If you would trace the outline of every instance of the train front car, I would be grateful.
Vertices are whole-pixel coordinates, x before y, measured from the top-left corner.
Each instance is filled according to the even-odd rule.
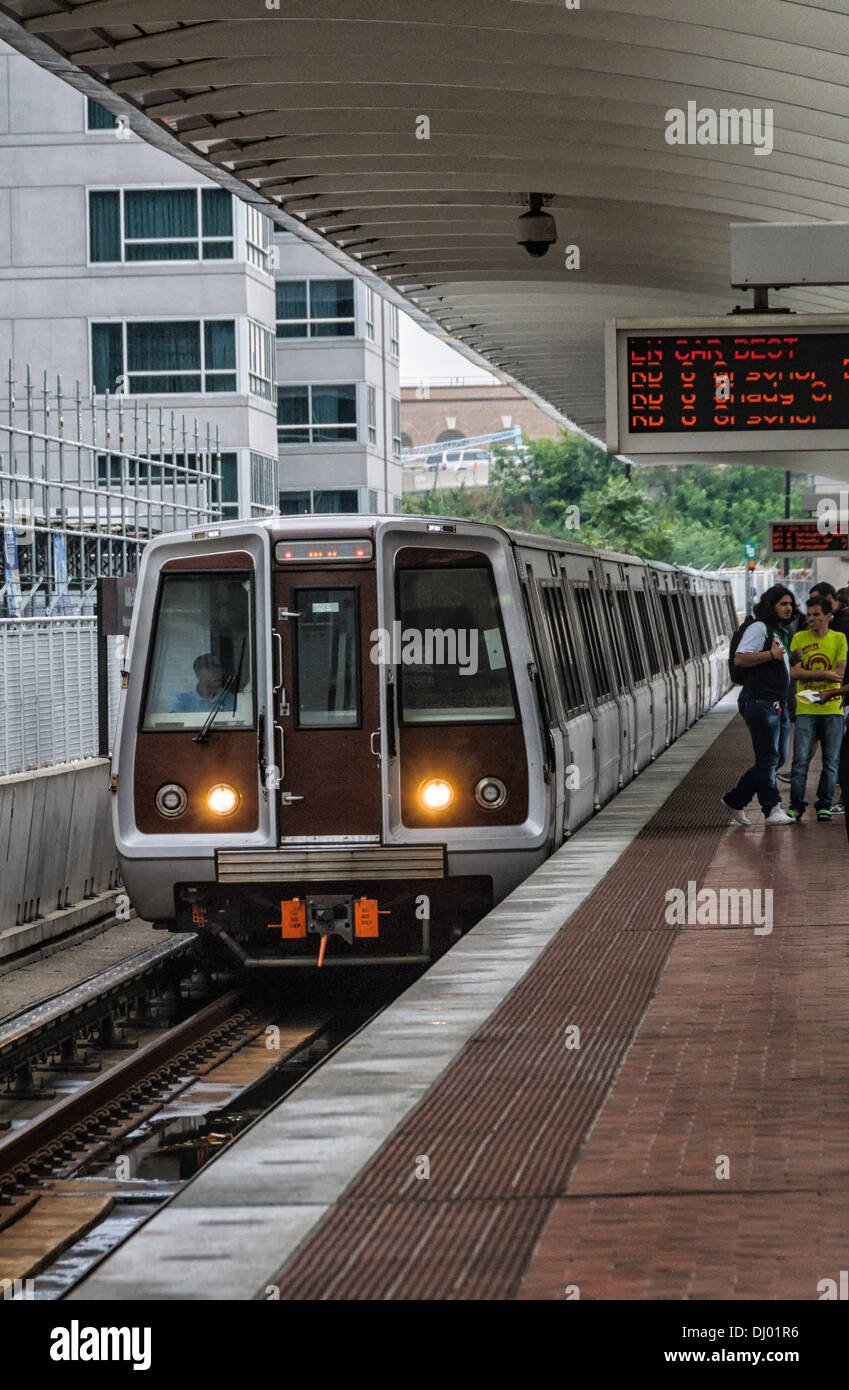
[[[114,766],[116,836],[125,883],[137,912],[173,930],[192,930],[216,939],[248,965],[324,966],[433,958],[531,872],[551,852],[550,797],[528,639],[509,540],[494,527],[410,518],[307,518],[231,524],[158,539],[147,548],[139,583]]]

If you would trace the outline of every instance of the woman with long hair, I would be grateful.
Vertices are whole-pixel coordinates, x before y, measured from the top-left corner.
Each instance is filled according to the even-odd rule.
[[[766,590],[755,605],[753,619],[743,632],[733,660],[745,675],[737,705],[751,736],[755,760],[732,789],[720,799],[738,825],[751,825],[744,809],[756,795],[768,826],[794,824],[793,819],[783,811],[775,773],[786,757],[790,730],[789,705],[791,689],[789,658],[782,630],[791,620],[795,607],[794,595],[785,585],[777,584]]]

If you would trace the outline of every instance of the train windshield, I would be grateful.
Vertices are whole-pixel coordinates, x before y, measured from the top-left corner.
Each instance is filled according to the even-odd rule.
[[[513,722],[517,716],[508,656],[492,574],[488,568],[443,568],[429,567],[398,570],[400,635],[399,650],[401,717],[405,724],[492,722]]]
[[[216,708],[215,729],[254,727],[253,591],[251,573],[230,571],[225,574],[211,572],[163,575],[150,660],[142,730],[155,731],[203,727],[212,710]]]

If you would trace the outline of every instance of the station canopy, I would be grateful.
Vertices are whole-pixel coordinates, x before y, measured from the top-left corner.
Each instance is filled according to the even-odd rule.
[[[401,304],[416,319],[601,440],[605,440],[604,325],[605,319],[723,315],[737,304],[751,306],[752,294],[729,286],[729,223],[752,221],[849,221],[849,0],[318,0],[3,0],[0,38],[128,119],[136,132],[239,193]],[[686,111],[772,111],[772,152],[747,144],[667,143],[668,110]],[[546,256],[533,260],[517,242],[517,221],[531,192],[544,194],[559,237]],[[807,312],[849,310],[846,289],[807,288],[773,294],[772,303]],[[849,476],[835,455],[757,455],[775,466]],[[566,247],[579,247],[580,269],[567,267]]]

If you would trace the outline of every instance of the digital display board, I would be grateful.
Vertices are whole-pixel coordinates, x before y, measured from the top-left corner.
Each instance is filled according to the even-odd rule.
[[[748,333],[723,336],[704,335],[627,337],[629,429],[630,433],[738,430],[835,429],[849,423],[849,334]]]
[[[366,560],[372,558],[373,548],[371,540],[356,540],[341,539],[326,541],[298,541],[278,542],[275,549],[275,557],[278,562],[322,561]]]
[[[849,449],[849,320],[845,316],[776,314],[729,316],[686,323],[618,321],[608,328],[608,449],[626,454]]]
[[[833,551],[849,551],[849,534],[832,533],[819,530],[816,519],[772,521],[768,523],[767,547],[774,554],[812,554]]]

